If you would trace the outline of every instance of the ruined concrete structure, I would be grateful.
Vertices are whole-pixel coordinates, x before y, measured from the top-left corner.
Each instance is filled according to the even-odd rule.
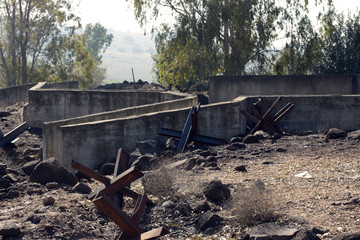
[[[159,138],[158,134],[161,127],[182,130],[190,107],[199,104],[196,96],[163,91],[125,91],[91,90],[86,91],[74,90],[72,84],[55,86],[40,84],[29,90],[29,105],[24,108],[24,120],[28,122],[31,127],[43,127],[43,158],[55,156],[64,167],[69,168],[72,159],[92,168],[103,162],[112,160],[120,147],[128,151],[134,150],[136,141]],[[228,140],[234,136],[246,133],[248,121],[240,112],[241,109],[246,109],[260,98],[269,106],[279,95],[283,96],[282,103],[292,102],[296,107],[277,124],[281,130],[309,130],[313,131],[324,130],[335,127],[345,130],[353,130],[360,129],[360,110],[359,80],[358,75],[330,76],[252,76],[230,77],[215,77],[210,80],[209,87],[209,99],[211,104],[202,106],[198,115],[199,129],[199,134]]]

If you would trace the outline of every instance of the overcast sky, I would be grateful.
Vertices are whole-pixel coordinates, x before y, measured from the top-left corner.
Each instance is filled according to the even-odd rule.
[[[100,22],[101,24],[107,28],[111,28],[115,30],[126,32],[140,33],[144,32],[140,28],[135,20],[133,13],[133,8],[129,8],[129,3],[124,0],[81,0],[79,7],[79,14],[82,20],[83,24]],[[360,0],[334,0],[334,3],[337,9],[341,11],[348,9],[355,10],[356,8],[360,9]],[[314,2],[314,0],[310,0],[309,3]]]

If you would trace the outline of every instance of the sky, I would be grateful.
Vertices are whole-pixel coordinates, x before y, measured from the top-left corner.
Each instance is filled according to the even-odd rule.
[[[127,32],[138,33],[142,33],[143,31],[139,26],[135,19],[133,12],[133,8],[129,6],[130,4],[125,0],[80,0],[78,12],[83,24],[94,23],[98,22],[107,28],[110,28],[118,31]],[[360,0],[334,0],[334,3],[337,9],[341,11],[345,11],[348,9],[355,10],[356,8],[360,9]],[[314,2],[314,0],[310,0],[309,3]]]

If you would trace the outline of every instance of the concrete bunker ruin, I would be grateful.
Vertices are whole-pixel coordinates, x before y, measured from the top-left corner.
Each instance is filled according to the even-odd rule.
[[[166,92],[116,91],[90,90],[86,91],[64,89],[48,89],[38,85],[29,91],[29,104],[24,110],[24,119],[33,127],[43,127],[43,158],[54,157],[65,167],[69,169],[71,161],[75,160],[91,168],[113,159],[120,147],[129,152],[134,150],[136,141],[156,139],[161,127],[175,129],[181,131],[191,106],[197,105],[198,101],[196,96]],[[291,131],[295,130],[312,131],[326,130],[335,127],[345,130],[353,130],[360,129],[360,124],[357,120],[360,116],[359,76],[355,75],[324,75],[320,76],[264,76],[214,77],[209,80],[209,98],[210,104],[202,106],[198,116],[199,128],[199,134],[228,140],[234,136],[247,133],[247,118],[240,113],[240,109],[246,109],[260,98],[269,106],[279,95],[284,96],[282,101],[295,103],[296,108],[279,122],[278,127],[284,131]]]

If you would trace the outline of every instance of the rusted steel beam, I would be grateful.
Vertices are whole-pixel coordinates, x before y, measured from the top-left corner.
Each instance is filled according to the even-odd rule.
[[[128,170],[129,159],[129,155],[124,151],[123,151],[121,147],[118,151],[116,161],[114,170],[113,175],[114,178],[118,176],[121,172],[124,172],[127,168]]]
[[[222,145],[227,144],[227,141],[223,139],[215,138],[206,136],[198,135],[190,135],[189,140],[192,141],[198,142],[211,145]],[[182,131],[173,130],[165,128],[161,128],[159,134],[160,135],[169,137],[180,138],[181,136]]]
[[[138,198],[134,211],[131,217],[131,220],[138,225],[140,222],[142,214],[143,213],[148,200],[148,199],[146,195],[147,194],[143,194],[142,196]]]
[[[90,177],[106,185],[109,185],[111,181],[110,180],[110,179],[106,177],[99,173],[94,172],[94,171],[87,167],[73,160],[72,159],[71,167]]]
[[[97,196],[93,201],[94,204],[106,215],[117,225],[122,229],[126,236],[126,237],[122,239],[129,239],[127,237],[132,237],[139,236],[143,232],[137,224],[132,220],[108,197],[106,195],[103,191],[100,191]]]
[[[143,175],[143,173],[133,167],[132,167],[127,170],[116,177],[117,178],[112,179],[110,185],[107,186],[103,191],[106,195],[110,195],[116,192],[132,183],[134,181],[142,177]]]
[[[1,137],[0,138],[0,147],[1,147],[13,141],[14,140],[21,134],[25,131],[29,129],[29,127],[27,123],[25,122],[18,126],[14,129],[9,132]]]
[[[263,117],[253,105],[252,107],[251,105],[250,110],[254,116],[255,115],[261,123],[261,124],[260,128],[262,126],[268,131],[272,134],[278,133],[279,131],[274,127],[274,123],[270,120],[270,121],[263,118]]]
[[[196,111],[196,108],[193,106],[190,111],[186,122],[183,129],[182,134],[181,134],[179,143],[177,147],[177,149],[179,152],[183,152],[189,139],[190,134],[192,130],[192,119],[194,111]]]
[[[288,112],[294,108],[294,104],[290,104],[282,113],[278,114],[274,120],[275,123],[283,118],[287,112]]]

